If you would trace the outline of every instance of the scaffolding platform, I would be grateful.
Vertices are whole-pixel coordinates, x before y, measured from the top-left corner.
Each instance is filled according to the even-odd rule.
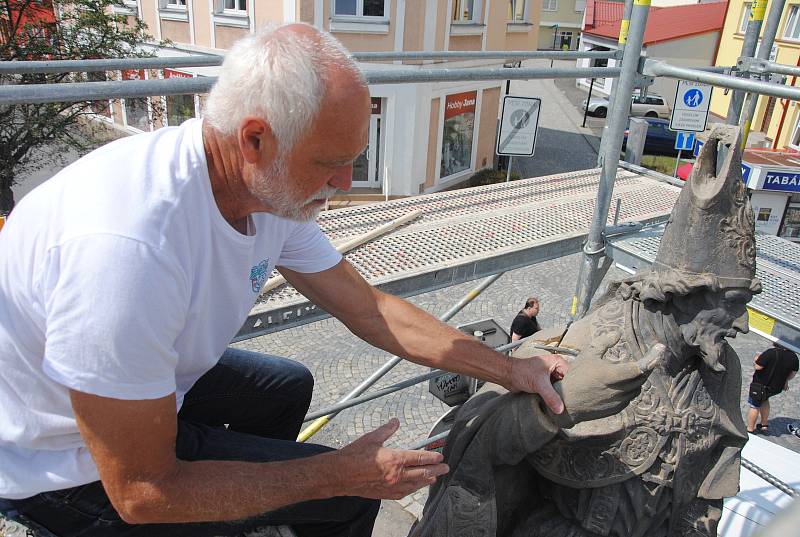
[[[800,351],[800,244],[795,243],[775,236],[756,234],[757,255],[756,266],[756,274],[763,284],[763,291],[754,297],[749,306],[751,329],[769,339],[778,341],[790,348]],[[629,272],[634,272],[650,266],[656,256],[665,224],[661,224],[627,237],[615,239],[609,242],[607,253],[620,268]]]
[[[345,257],[370,283],[387,292],[400,296],[410,296],[578,252],[585,241],[595,206],[600,173],[598,168],[472,188],[430,194],[325,212],[318,219],[321,228],[334,244],[342,243],[416,210],[421,210],[423,215],[408,224],[349,252]],[[620,199],[619,223],[633,222],[654,223],[666,221],[681,189],[669,184],[625,170],[618,170],[611,207]],[[288,285],[283,285],[261,297],[235,339],[237,341],[316,321],[328,315]],[[608,223],[613,224],[613,213]]]

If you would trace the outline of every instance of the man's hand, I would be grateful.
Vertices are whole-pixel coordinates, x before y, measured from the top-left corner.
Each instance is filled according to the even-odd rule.
[[[394,418],[371,433],[370,432],[333,454],[342,480],[343,487],[348,495],[377,499],[400,499],[425,486],[433,484],[437,477],[449,471],[448,465],[442,463],[443,458],[440,453],[421,450],[396,450],[383,447],[384,442],[394,434],[399,427],[399,421]]]
[[[578,358],[568,376],[562,381],[555,383],[554,388],[560,394],[565,406],[565,413],[553,416],[556,423],[563,428],[569,428],[579,422],[607,417],[622,411],[640,392],[641,387],[655,368],[664,363],[669,353],[663,344],[655,344],[639,362],[614,363],[594,358]]]
[[[561,355],[555,354],[547,354],[524,359],[514,359],[511,363],[511,382],[510,391],[515,392],[538,393],[551,411],[556,414],[561,414],[564,409],[564,404],[554,388],[552,383],[563,379],[569,369],[569,365]]]

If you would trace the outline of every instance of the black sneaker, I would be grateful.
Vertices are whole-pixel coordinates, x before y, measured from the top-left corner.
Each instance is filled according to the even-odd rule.
[[[791,423],[787,425],[787,431],[791,434],[796,435],[794,436],[800,437],[800,427],[793,423]]]

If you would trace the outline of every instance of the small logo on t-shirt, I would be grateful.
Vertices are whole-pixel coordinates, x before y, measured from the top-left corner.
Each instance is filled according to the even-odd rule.
[[[253,293],[258,293],[261,289],[268,278],[269,274],[269,257],[268,259],[263,260],[257,265],[253,266],[251,270],[250,278]]]

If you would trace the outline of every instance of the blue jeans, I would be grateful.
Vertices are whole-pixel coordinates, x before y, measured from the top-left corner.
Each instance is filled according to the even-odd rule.
[[[201,377],[186,395],[178,417],[176,456],[182,460],[232,460],[262,462],[303,458],[329,451],[327,447],[295,441],[310,403],[314,380],[305,366],[287,359],[229,348],[215,367]],[[81,486],[39,494],[31,498],[2,502],[60,537],[192,537],[237,536],[263,526],[290,525],[299,537],[366,537],[371,535],[380,502],[356,497],[342,497],[300,503],[244,520],[225,522],[131,525],[122,521],[110,502],[100,481]]]

